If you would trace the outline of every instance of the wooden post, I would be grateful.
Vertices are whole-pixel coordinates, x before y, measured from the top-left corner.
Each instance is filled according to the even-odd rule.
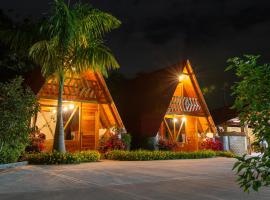
[[[174,115],[173,122],[173,137],[174,137],[173,139],[175,142],[176,138],[176,123],[175,119],[176,119]]]
[[[165,132],[164,121],[162,121],[159,133],[160,133],[160,137],[163,139],[165,139]]]
[[[166,120],[166,117],[164,117],[164,121],[170,136],[170,139],[173,140],[173,135],[168,124]]]
[[[196,116],[195,121],[195,135],[196,141],[195,139],[196,143],[196,151],[200,150],[199,149],[199,144],[198,131],[198,119]]]
[[[99,145],[99,126],[100,110],[100,106],[98,103],[97,110],[95,113],[95,149],[98,149]]]
[[[81,127],[81,123],[82,119],[81,121],[82,117],[82,101],[79,106],[79,137],[80,151],[82,150],[82,136]]]

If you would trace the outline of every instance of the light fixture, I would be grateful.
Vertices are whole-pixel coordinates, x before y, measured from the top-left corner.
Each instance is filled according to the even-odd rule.
[[[69,108],[65,106],[64,108],[63,106],[63,110],[65,113],[68,109]]]
[[[52,112],[54,115],[56,113],[56,109],[53,109]]]
[[[207,134],[206,132],[206,137],[211,138],[215,137],[214,136],[213,133],[209,132]]]
[[[186,120],[186,117],[182,117],[182,122],[186,122],[187,118]]]
[[[179,121],[178,120],[177,118],[173,118],[173,122],[175,123]]]
[[[183,80],[187,79],[187,75],[183,74],[180,74],[178,78],[179,78],[179,82],[183,81]]]
[[[75,105],[74,107],[74,104],[69,104],[69,108],[70,110],[74,109]]]

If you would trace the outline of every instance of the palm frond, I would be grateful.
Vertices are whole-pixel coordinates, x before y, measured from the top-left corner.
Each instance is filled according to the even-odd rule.
[[[80,34],[90,35],[95,36],[93,37],[99,38],[103,36],[104,34],[109,32],[114,29],[118,28],[121,24],[121,22],[116,18],[110,14],[105,12],[103,12],[97,9],[94,9],[86,5],[79,4],[75,7],[74,11],[76,18],[77,16],[78,22],[76,25],[76,30],[77,34],[82,35]]]
[[[74,67],[75,68],[77,73],[83,72],[89,70],[98,71],[104,75],[107,76],[107,72],[111,69],[115,69],[119,68],[119,65],[117,61],[113,55],[110,49],[103,44],[102,42],[98,41],[97,43],[97,41],[93,44],[86,48],[80,48],[76,49],[76,54],[75,52],[70,66]]]
[[[52,15],[49,19],[48,23],[47,23],[42,27],[43,31],[48,33],[51,39],[52,38],[57,36],[59,39],[59,45],[61,46],[62,52],[63,53],[69,44],[70,40],[73,36],[75,32],[75,28],[76,20],[74,16],[74,14],[68,7],[63,0],[55,0],[53,6],[53,10]]]
[[[42,70],[42,74],[46,77],[50,76],[52,74],[58,70],[62,66],[61,59],[58,54],[59,54],[58,51],[57,46],[58,40],[59,39],[55,38],[49,41],[46,40],[40,41],[36,43],[30,48],[29,55],[32,59],[37,65],[41,66]]]

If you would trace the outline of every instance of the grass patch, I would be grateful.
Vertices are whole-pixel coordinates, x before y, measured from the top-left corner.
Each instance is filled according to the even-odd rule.
[[[96,151],[81,151],[83,152],[67,153],[51,152],[43,153],[27,154],[24,156],[24,160],[26,160],[30,163],[28,164],[43,164],[47,165],[54,164],[78,164],[84,162],[96,162],[100,160],[100,153]]]

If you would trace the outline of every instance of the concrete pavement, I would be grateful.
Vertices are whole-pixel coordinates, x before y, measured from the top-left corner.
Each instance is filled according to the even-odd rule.
[[[63,199],[67,200],[72,199],[114,200],[131,200],[135,199],[142,200],[169,200],[174,199],[193,200],[197,199],[204,200],[235,200],[248,199],[265,200],[270,200],[270,188],[265,188],[258,193],[252,192],[249,194],[243,193],[235,182],[235,177],[231,169],[235,160],[228,158],[212,158],[210,159],[188,160],[152,161],[133,162],[127,161],[104,161],[96,163],[89,163],[77,165],[45,166],[35,166],[31,165],[8,170],[0,171],[0,200],[13,199]]]

